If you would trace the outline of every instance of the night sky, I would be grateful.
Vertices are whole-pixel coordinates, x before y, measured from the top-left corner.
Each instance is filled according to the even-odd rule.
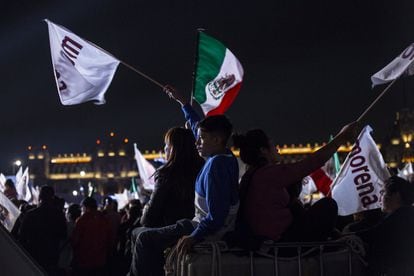
[[[385,86],[371,89],[370,76],[382,68],[403,51],[414,39],[414,0],[392,1],[379,0],[355,1],[293,1],[207,1],[191,0],[113,1],[105,0],[35,1],[31,0],[2,4],[0,15],[0,54],[1,102],[0,171],[10,171],[14,159],[26,157],[26,147],[46,144],[52,154],[86,152],[93,147],[96,139],[104,137],[111,131],[136,143],[140,149],[162,149],[163,133],[170,127],[183,124],[183,118],[178,104],[171,100],[156,86],[120,64],[106,95],[107,104],[99,106],[90,103],[74,106],[64,106],[60,103],[52,71],[47,24],[41,20],[47,18],[105,49],[160,82],[190,93],[194,64],[196,29],[202,27],[212,36],[223,42],[239,59],[245,70],[244,83],[237,99],[227,113],[234,123],[236,130],[243,131],[257,127],[265,129],[277,144],[325,142],[330,134],[334,134],[345,124],[356,119]],[[396,110],[413,106],[414,78],[406,78],[398,81],[391,90],[368,115],[364,121],[373,127],[375,140],[381,143],[392,126]]]

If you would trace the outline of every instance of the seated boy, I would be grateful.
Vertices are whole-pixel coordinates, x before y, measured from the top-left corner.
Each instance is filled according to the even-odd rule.
[[[227,232],[233,230],[239,204],[238,193],[238,165],[237,160],[230,150],[226,146],[232,131],[232,126],[229,120],[223,115],[210,116],[200,121],[198,116],[184,98],[177,91],[170,89],[166,92],[181,104],[186,119],[190,124],[196,139],[196,146],[199,153],[206,161],[195,182],[195,217],[191,220],[186,219],[180,220],[175,224],[161,228],[138,228],[132,233],[136,238],[134,247],[132,248],[133,254],[130,275],[164,275],[163,266],[164,261],[163,252],[166,248],[172,246],[178,241],[178,249],[181,254],[188,250],[194,244],[203,240],[218,240]]]

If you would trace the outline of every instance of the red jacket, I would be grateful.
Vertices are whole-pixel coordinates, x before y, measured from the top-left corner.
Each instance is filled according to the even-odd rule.
[[[108,219],[99,211],[91,211],[83,214],[76,222],[72,237],[72,242],[74,257],[74,262],[75,266],[83,268],[95,268],[104,266],[106,263],[109,255],[114,245],[115,239],[115,235]]]

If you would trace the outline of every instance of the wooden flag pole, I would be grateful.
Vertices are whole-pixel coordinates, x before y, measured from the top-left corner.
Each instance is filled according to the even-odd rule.
[[[157,81],[140,71],[135,68],[132,66],[118,59],[119,60],[121,64],[122,64],[133,71],[139,74],[140,75],[153,83],[163,89],[165,88],[165,85],[163,85]],[[117,59],[118,58],[114,57],[115,58]]]
[[[357,120],[357,122],[360,122],[365,116],[379,100],[390,88],[396,81],[399,78],[395,78],[381,93],[365,110],[359,117]]]
[[[199,42],[200,32],[204,31],[206,30],[202,28],[198,28],[197,30],[195,47],[195,51],[194,66],[192,84],[192,88],[190,92],[190,105],[193,106],[193,95],[195,92],[195,84],[197,76],[197,70],[198,58],[198,54]]]

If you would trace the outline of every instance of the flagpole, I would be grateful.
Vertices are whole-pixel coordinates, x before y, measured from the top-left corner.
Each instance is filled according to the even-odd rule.
[[[77,35],[79,37],[83,40],[87,42],[93,46],[117,60],[122,64],[133,71],[139,74],[140,75],[153,83],[163,89],[165,88],[165,85],[163,85],[154,79],[150,77],[144,73],[130,65],[116,57],[112,54],[92,42]],[[50,22],[71,33],[73,32],[69,30],[68,29],[53,22],[47,19],[43,19],[43,21],[48,22],[46,23]]]
[[[197,70],[198,58],[198,54],[199,42],[200,32],[204,31],[206,29],[200,28],[197,29],[195,48],[195,51],[194,66],[192,84],[192,88],[190,94],[190,105],[193,106],[193,96],[195,88],[195,84],[197,76]]]
[[[141,71],[135,68],[127,63],[116,57],[115,56],[104,49],[93,43],[87,40],[86,41],[95,47],[116,59],[122,64],[131,70],[135,72],[153,83],[163,89],[164,89],[165,85],[163,85],[154,79],[150,77]]]
[[[132,66],[128,64],[123,61],[118,59],[119,58],[113,57],[119,60],[121,64],[122,64],[133,71],[137,73],[143,77],[150,81],[161,88],[164,89],[165,85],[163,85],[157,81],[150,77],[144,73],[138,70]]]
[[[360,122],[363,118],[371,109],[379,100],[390,88],[396,81],[399,78],[395,78],[381,93],[365,110],[359,117],[357,120],[357,122]]]

